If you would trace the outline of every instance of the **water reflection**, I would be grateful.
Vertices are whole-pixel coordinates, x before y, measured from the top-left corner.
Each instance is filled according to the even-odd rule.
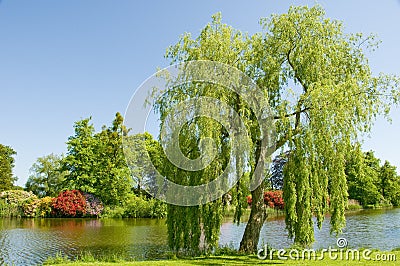
[[[60,251],[73,259],[82,252],[89,251],[94,255],[121,254],[129,258],[141,259],[156,258],[167,249],[167,230],[164,220],[143,219],[56,219],[0,219],[0,264],[31,265],[39,264],[49,256],[54,256]],[[347,226],[342,236],[348,240],[350,247],[355,248],[365,247],[389,250],[400,247],[400,209],[389,209],[387,210],[378,210],[360,211],[347,214]],[[276,248],[288,248],[293,243],[287,237],[283,216],[271,216],[263,227],[260,241],[260,245],[267,243]],[[221,227],[220,245],[229,245],[238,248],[246,223],[234,224],[228,218]],[[316,241],[313,247],[317,249],[336,246],[336,237],[329,235],[329,217],[326,218],[321,230],[315,230]]]
[[[166,250],[166,228],[164,220],[140,219],[118,219],[114,220],[78,219],[0,219],[0,264],[33,265],[43,262],[49,256],[54,256],[60,251],[72,259],[83,252],[89,251],[95,255],[107,256],[113,254],[123,254],[126,258],[145,259],[156,256],[161,252]]]
[[[400,248],[400,208],[395,209],[366,210],[350,212],[346,214],[347,225],[340,236],[347,239],[349,248],[373,248],[383,250],[391,250],[396,248]],[[289,248],[294,243],[288,237],[283,216],[270,217],[263,227],[260,238],[260,246],[268,244],[275,248]],[[220,244],[227,245],[238,249],[246,224],[241,222],[238,226],[228,222],[221,227],[221,233]],[[329,246],[336,248],[336,244],[337,238],[330,234],[330,217],[327,215],[320,231],[315,225],[314,231],[315,233],[315,242],[311,248],[318,249],[329,248]]]

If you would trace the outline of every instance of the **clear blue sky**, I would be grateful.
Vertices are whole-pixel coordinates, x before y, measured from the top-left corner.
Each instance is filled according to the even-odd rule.
[[[258,19],[274,13],[284,13],[291,4],[315,5],[315,1],[242,1],[222,0],[184,1],[84,0],[55,1],[51,0],[1,0],[0,8],[0,143],[11,146],[17,151],[15,173],[18,178],[17,185],[24,185],[29,175],[29,169],[38,157],[53,153],[61,154],[66,151],[65,141],[73,132],[73,122],[91,115],[97,130],[104,124],[110,124],[116,112],[123,113],[135,89],[159,67],[164,67],[168,64],[163,57],[166,48],[177,41],[179,36],[186,31],[195,34],[209,21],[212,14],[221,10],[224,22],[246,32],[253,33],[260,30]],[[400,74],[400,53],[399,48],[400,2],[396,0],[376,1],[377,0],[341,1],[319,1],[330,17],[344,20],[347,32],[377,33],[383,42],[377,52],[368,55],[374,73],[382,72]],[[364,149],[374,149],[378,157],[388,160],[400,168],[400,143],[397,136],[400,131],[400,108],[392,111],[393,123],[389,124],[380,118],[364,145]]]

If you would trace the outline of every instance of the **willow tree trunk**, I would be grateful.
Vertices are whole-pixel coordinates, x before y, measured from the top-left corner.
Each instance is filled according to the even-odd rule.
[[[261,185],[251,192],[252,200],[251,211],[249,219],[245,229],[245,231],[241,241],[239,251],[249,254],[250,253],[256,253],[260,235],[261,229],[267,217],[266,208],[263,197],[264,191],[264,187],[265,186]]]

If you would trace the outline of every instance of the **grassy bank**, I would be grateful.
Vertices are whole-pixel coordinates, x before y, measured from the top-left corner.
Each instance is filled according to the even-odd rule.
[[[350,259],[346,259],[345,251],[343,251],[342,260],[339,252],[332,253],[332,257],[336,256],[336,259],[329,258],[328,253],[325,253],[324,259],[320,259],[322,253],[318,252],[315,257],[311,256],[311,257],[306,256],[305,259],[300,258],[296,260],[288,258],[288,256],[283,256],[287,260],[279,259],[276,254],[275,254],[272,260],[268,259],[262,260],[253,255],[243,256],[239,255],[209,256],[205,256],[190,258],[183,258],[164,260],[140,261],[127,261],[114,257],[107,261],[101,260],[97,260],[92,256],[84,256],[73,261],[61,257],[48,259],[45,263],[45,265],[113,265],[186,265],[268,265],[338,265],[400,265],[400,250],[386,252],[374,251],[368,255],[368,258],[363,258],[362,254],[363,250],[360,250],[360,259],[356,258],[352,259],[352,255],[348,255]]]

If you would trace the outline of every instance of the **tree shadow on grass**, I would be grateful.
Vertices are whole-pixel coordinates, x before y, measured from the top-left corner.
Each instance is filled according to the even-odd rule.
[[[284,264],[284,262],[283,261],[273,260],[261,260],[256,257],[241,256],[238,256],[234,257],[211,257],[197,258],[192,261],[191,260],[187,261],[186,262],[186,263],[196,265],[200,265],[198,264],[205,265],[277,265]]]

